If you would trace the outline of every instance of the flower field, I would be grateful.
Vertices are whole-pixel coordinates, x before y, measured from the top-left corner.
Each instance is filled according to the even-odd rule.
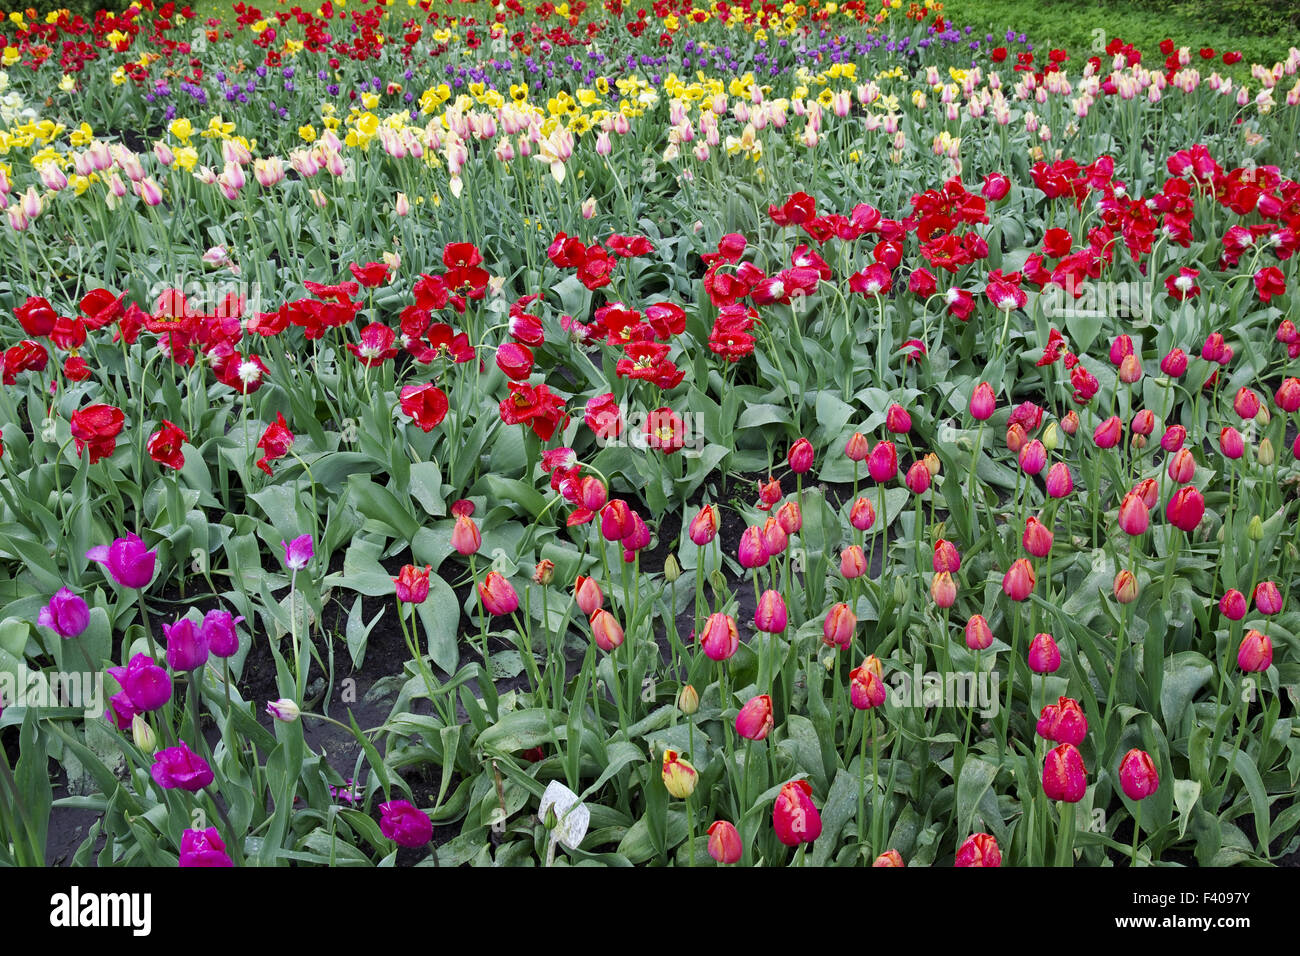
[[[1300,48],[1268,64],[1167,39],[1156,59],[1115,38],[1090,55],[950,22],[938,3],[533,2],[244,4],[222,18],[140,0],[118,14],[8,13],[0,37],[0,864],[31,866],[1148,866],[1295,865],[1300,844],[1300,298]]]

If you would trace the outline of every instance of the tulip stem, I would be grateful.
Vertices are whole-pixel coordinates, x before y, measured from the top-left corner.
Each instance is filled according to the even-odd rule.
[[[971,455],[971,464],[967,486],[967,504],[971,511],[971,517],[969,533],[970,537],[970,543],[973,545],[979,529],[980,512],[975,503],[975,486],[978,460],[982,447],[982,438],[986,422],[981,421]]]
[[[865,813],[865,769],[868,733],[866,725],[868,715],[864,714],[863,719],[864,723],[860,748],[860,755],[858,779],[859,786],[858,791],[858,830],[859,840],[865,844],[867,831]],[[868,857],[870,857],[870,847],[868,843]]]
[[[1142,811],[1142,801],[1138,800],[1136,812],[1134,819],[1134,828],[1131,861],[1131,865],[1136,868],[1137,864],[1137,859]]]
[[[695,832],[694,815],[692,809],[690,796],[688,795],[685,800],[688,826],[688,858],[689,866],[695,867]]]
[[[1056,865],[1060,867],[1073,866],[1073,848],[1075,824],[1075,804],[1064,801],[1058,801],[1058,810],[1057,853]]]

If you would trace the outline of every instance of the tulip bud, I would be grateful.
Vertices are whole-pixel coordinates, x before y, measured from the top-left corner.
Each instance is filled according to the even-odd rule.
[[[1113,590],[1116,600],[1122,604],[1130,603],[1137,598],[1139,591],[1137,580],[1133,573],[1126,569],[1122,569],[1116,575],[1113,584]]]
[[[1018,465],[1024,473],[1030,475],[1038,475],[1046,465],[1046,449],[1042,442],[1036,439],[1028,442],[1021,447],[1018,456]]]
[[[740,564],[745,568],[750,569],[767,565],[769,557],[762,534],[762,529],[758,526],[748,526],[742,534],[738,548],[738,556]]]
[[[476,585],[484,608],[490,614],[497,616],[509,615],[518,608],[518,596],[509,580],[497,571],[490,571],[487,575],[485,581]]]
[[[693,685],[687,684],[682,687],[677,698],[677,708],[686,716],[690,716],[694,714],[698,711],[700,701],[698,693]]]
[[[472,519],[465,515],[457,515],[451,538],[452,545],[459,554],[466,556],[477,553],[482,543],[481,534],[477,526]]]
[[[969,410],[973,418],[980,421],[984,421],[991,417],[996,409],[996,397],[991,386],[986,382],[981,382],[976,387],[971,397]]]
[[[1246,597],[1239,591],[1235,589],[1229,589],[1222,597],[1219,604],[1220,610],[1223,615],[1233,621],[1240,621],[1248,611],[1248,603]]]
[[[1280,591],[1275,583],[1271,581],[1263,581],[1256,586],[1253,596],[1254,603],[1258,611],[1265,616],[1270,616],[1280,613],[1283,608],[1283,599]]]
[[[1050,422],[1043,433],[1042,444],[1047,451],[1053,451],[1060,445],[1060,428],[1056,422]]]
[[[869,530],[875,522],[876,514],[874,507],[866,497],[859,497],[854,503],[850,511],[849,520],[853,527],[860,531]]]
[[[1175,424],[1169,426],[1162,435],[1161,444],[1162,449],[1173,454],[1182,448],[1186,438],[1186,429],[1181,425]]]
[[[1180,484],[1185,484],[1191,481],[1195,475],[1196,465],[1195,460],[1190,450],[1186,448],[1180,448],[1170,456],[1167,472],[1171,479]]]
[[[754,741],[763,741],[774,726],[774,721],[772,701],[770,695],[759,695],[750,699],[740,710],[736,718],[735,725],[737,733],[743,738]]]
[[[1226,426],[1220,431],[1219,443],[1222,454],[1229,459],[1240,459],[1244,453],[1244,438],[1238,430],[1230,426]]]
[[[1265,436],[1260,442],[1256,452],[1256,460],[1261,466],[1268,467],[1273,465],[1276,456],[1273,445],[1269,437]]]
[[[850,673],[850,690],[851,704],[855,709],[864,710],[873,709],[882,705],[886,699],[886,688],[877,671],[865,663]]]
[[[778,519],[774,517],[769,517],[761,528],[761,534],[764,550],[769,558],[782,554],[786,549],[788,542],[788,536]]]
[[[1138,536],[1146,532],[1149,522],[1149,513],[1147,507],[1140,497],[1129,491],[1125,496],[1120,506],[1118,516],[1118,524],[1123,531],[1131,536]]]
[[[947,572],[954,573],[960,570],[961,564],[961,557],[959,551],[953,543],[941,538],[935,542],[932,563],[933,569],[936,573],[941,572]]]
[[[667,583],[671,584],[678,580],[682,574],[682,569],[680,564],[675,555],[669,554],[665,560],[663,571],[664,578]]]
[[[1004,575],[1002,586],[1004,591],[1013,601],[1026,601],[1035,588],[1036,576],[1032,563],[1027,559],[1021,558],[1016,560]]]
[[[712,541],[718,532],[718,518],[716,505],[705,504],[690,523],[689,530],[689,535],[693,543],[700,547]]]
[[[954,867],[1000,867],[1002,857],[996,839],[989,833],[977,833],[968,837],[958,849],[954,861]]]
[[[815,841],[822,833],[821,817],[811,797],[812,788],[807,780],[787,782],[781,789],[774,804],[773,823],[778,839],[786,846],[796,846],[801,843]]]
[[[830,647],[836,647],[842,650],[848,649],[851,644],[854,630],[857,623],[857,618],[847,603],[841,602],[834,605],[828,610],[823,624],[824,644]]]
[[[788,618],[786,605],[780,593],[774,590],[769,589],[762,594],[758,600],[755,612],[755,625],[756,629],[765,633],[779,633],[785,630]]]
[[[135,714],[132,719],[131,724],[133,740],[136,747],[146,755],[151,754],[155,751],[157,744],[156,735],[150,726],[140,714]]]
[[[845,450],[847,457],[856,462],[864,461],[867,457],[870,450],[868,441],[865,436],[860,433],[854,433],[850,438],[846,444]]]
[[[1072,476],[1068,466],[1065,462],[1056,462],[1049,470],[1046,482],[1046,491],[1050,497],[1059,499],[1068,496],[1073,490]]]
[[[843,577],[850,580],[855,579],[866,573],[867,568],[865,556],[861,547],[852,544],[841,553],[840,569]]]
[[[788,454],[788,463],[792,471],[798,474],[806,473],[812,468],[815,456],[813,446],[807,438],[800,438],[790,448]]]
[[[1058,703],[1044,707],[1036,725],[1036,733],[1045,740],[1060,744],[1069,744],[1076,747],[1080,745],[1087,735],[1088,723],[1082,708],[1076,700],[1063,696],[1058,699]]]
[[[1061,420],[1061,429],[1068,435],[1072,436],[1076,433],[1080,423],[1077,412],[1071,409]]]
[[[910,491],[919,496],[929,489],[931,482],[931,473],[923,461],[916,461],[909,468],[905,477],[905,482]]]
[[[1036,518],[1031,515],[1027,520],[1022,539],[1024,550],[1033,557],[1047,557],[1051,552],[1054,540],[1054,533]]]
[[[268,702],[266,712],[276,720],[287,723],[291,723],[299,719],[301,711],[296,702],[286,697],[275,701]]]
[[[706,621],[699,639],[706,654],[711,660],[718,661],[728,659],[738,651],[739,637],[735,620],[728,615],[719,612],[710,615]]]
[[[868,456],[868,470],[872,479],[878,483],[883,483],[892,479],[897,473],[897,454],[895,444],[891,441],[880,441]]]
[[[1005,437],[1005,442],[1008,450],[1014,453],[1018,453],[1027,441],[1027,436],[1024,427],[1018,422],[1013,422],[1008,425]]]
[[[900,853],[894,849],[889,849],[879,855],[873,863],[873,867],[887,867],[902,868],[906,865]]]
[[[1204,515],[1205,507],[1203,495],[1193,486],[1185,485],[1174,492],[1166,508],[1166,517],[1174,525],[1185,532],[1190,533],[1198,526]]]
[[[581,611],[588,617],[594,614],[603,604],[603,594],[599,586],[592,578],[579,575],[575,583],[575,599]]]
[[[1119,416],[1112,416],[1099,424],[1094,431],[1094,444],[1101,449],[1107,449],[1115,447],[1121,437],[1122,427]]]

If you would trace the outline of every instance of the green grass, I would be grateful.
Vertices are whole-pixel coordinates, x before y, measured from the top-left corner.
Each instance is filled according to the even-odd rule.
[[[944,14],[957,24],[1000,35],[1010,28],[1025,34],[1040,52],[1056,47],[1065,49],[1076,63],[1096,53],[1114,36],[1132,44],[1143,53],[1143,64],[1153,69],[1165,61],[1158,47],[1167,36],[1178,46],[1189,46],[1193,52],[1193,66],[1203,64],[1195,51],[1208,46],[1220,53],[1237,50],[1245,57],[1234,72],[1244,72],[1252,62],[1270,65],[1285,58],[1291,46],[1300,46],[1300,28],[1288,27],[1286,12],[1261,15],[1258,4],[1222,3],[1225,12],[1237,8],[1239,22],[1230,26],[1210,20],[1197,4],[1156,3],[1164,9],[1153,10],[1141,2],[1115,3],[1078,0],[944,0]],[[1271,32],[1263,32],[1267,26],[1279,27]],[[1220,60],[1218,70],[1226,72]]]

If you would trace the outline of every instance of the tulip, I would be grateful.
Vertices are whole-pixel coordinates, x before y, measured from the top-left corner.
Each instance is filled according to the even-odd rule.
[[[759,695],[752,698],[740,709],[735,722],[736,731],[742,737],[749,740],[758,741],[764,740],[774,726],[773,705],[769,695]]]
[[[1061,420],[1061,429],[1068,435],[1072,436],[1076,433],[1079,426],[1079,418],[1077,412],[1071,409]]]
[[[670,795],[678,799],[688,799],[694,791],[698,781],[698,773],[691,763],[679,757],[676,751],[670,749],[664,751],[661,774],[664,784]]]
[[[151,768],[151,776],[158,785],[165,789],[180,789],[190,792],[196,792],[206,787],[214,781],[214,772],[204,759],[192,751],[185,742],[181,741],[178,746],[158,751],[155,755],[155,761]]]
[[[498,572],[490,571],[487,575],[485,581],[476,585],[484,608],[490,614],[496,616],[509,615],[517,609],[519,604],[518,595],[508,579]]]
[[[882,705],[886,698],[886,688],[876,669],[865,662],[850,672],[850,694],[852,706],[860,710],[873,709]]]
[[[1255,630],[1251,630],[1244,637],[1239,647],[1238,656],[1238,665],[1244,672],[1261,672],[1267,670],[1272,662],[1273,650],[1271,640],[1267,635]]]
[[[892,479],[897,473],[897,454],[895,444],[890,441],[881,441],[871,452],[868,458],[868,470],[872,479],[878,483],[883,483]]]
[[[918,495],[924,494],[930,487],[932,476],[924,461],[916,461],[909,468],[905,477],[905,483],[911,492]]]
[[[143,541],[132,532],[125,537],[116,539],[111,545],[93,547],[85,553],[88,559],[102,564],[116,583],[123,588],[142,589],[153,580],[157,552],[146,549]]]
[[[985,617],[980,614],[974,614],[968,621],[965,627],[965,637],[968,648],[972,650],[984,650],[991,646],[993,639],[992,631]]]
[[[1223,596],[1219,603],[1220,610],[1223,615],[1233,621],[1240,621],[1248,611],[1248,602],[1243,593],[1235,589],[1229,589]]]
[[[225,844],[221,838],[218,830],[214,827],[209,827],[204,830],[187,829],[183,832],[179,854],[178,867],[212,867],[216,868],[233,867],[233,862],[226,852]]]
[[[948,609],[954,605],[957,595],[957,587],[950,572],[942,571],[935,574],[931,583],[931,595],[936,607]]]
[[[1005,443],[1009,451],[1018,454],[1028,440],[1026,432],[1023,425],[1018,422],[1011,422],[1008,426],[1005,435]]]
[[[183,618],[171,625],[162,625],[167,644],[166,654],[168,665],[173,671],[192,671],[201,668],[207,661],[210,651],[207,639],[202,630],[187,618]]]
[[[1117,373],[1118,380],[1131,385],[1141,379],[1142,373],[1142,366],[1136,355],[1131,353],[1124,356],[1120,363]]]
[[[686,716],[690,716],[698,711],[699,703],[699,694],[692,685],[688,684],[683,686],[679,692],[676,704],[681,713]]]
[[[1046,491],[1050,497],[1059,499],[1068,496],[1073,490],[1072,476],[1068,466],[1065,462],[1056,462],[1049,470],[1046,482]]]
[[[961,569],[961,557],[959,551],[953,543],[944,539],[940,539],[934,543],[934,552],[932,560],[933,569],[936,573],[943,572],[955,573]]]
[[[870,450],[868,440],[860,433],[854,433],[846,443],[845,451],[848,458],[856,462],[864,461],[868,456]]]
[[[1019,466],[1024,473],[1031,476],[1039,474],[1046,465],[1046,450],[1041,441],[1034,439],[1025,444],[1019,451],[1018,460]]]
[[[50,628],[62,638],[69,639],[79,636],[89,624],[89,609],[85,601],[66,587],[62,587],[52,596],[48,604],[42,607],[38,614],[38,624]]]
[[[403,847],[411,848],[425,846],[432,838],[432,823],[428,815],[418,809],[408,801],[398,800],[380,804],[378,808],[381,815],[380,829],[383,836]]]
[[[1138,536],[1146,532],[1149,522],[1149,513],[1147,507],[1140,497],[1132,492],[1128,492],[1121,503],[1118,515],[1118,524],[1123,531],[1131,536]]]
[[[1088,725],[1086,717],[1077,701],[1063,696],[1058,699],[1058,704],[1044,706],[1036,726],[1036,733],[1044,739],[1056,743],[1079,746],[1087,735]]]
[[[1051,552],[1054,540],[1054,535],[1052,531],[1035,517],[1031,516],[1027,518],[1025,529],[1022,538],[1022,546],[1027,553],[1035,557],[1047,557]]]
[[[396,587],[396,596],[398,601],[403,603],[420,604],[426,600],[430,587],[430,572],[431,566],[427,565],[422,569],[416,566],[407,564],[401,569],[398,577],[392,579]]]
[[[872,864],[873,867],[885,867],[904,868],[906,865],[900,853],[894,849],[889,849],[878,856]]]
[[[297,703],[289,698],[282,698],[277,700],[268,702],[265,712],[279,722],[291,723],[299,719],[301,711]]]
[[[824,644],[829,647],[836,647],[842,650],[849,648],[858,619],[847,603],[841,602],[835,604],[828,611],[823,622]]]
[[[1180,448],[1170,456],[1167,472],[1171,480],[1179,484],[1185,484],[1191,481],[1195,475],[1196,467],[1195,459],[1188,448]]]
[[[1001,200],[1008,194],[1011,184],[1009,178],[1000,173],[994,172],[985,175],[981,191],[982,196],[989,201],[996,202]]]
[[[1234,399],[1233,407],[1238,416],[1244,420],[1252,419],[1259,413],[1261,406],[1259,398],[1252,390],[1244,386],[1238,390]]]
[[[798,501],[791,500],[782,505],[777,511],[776,519],[782,529],[788,536],[799,532],[802,526],[802,515]]]
[[[1121,436],[1122,426],[1118,416],[1112,416],[1099,424],[1094,431],[1094,444],[1101,449],[1108,449],[1113,447],[1118,443]]]
[[[1160,367],[1163,373],[1172,378],[1181,378],[1186,371],[1188,363],[1188,359],[1184,351],[1179,348],[1174,348],[1162,359]]]
[[[1122,604],[1129,604],[1137,598],[1139,591],[1138,583],[1134,574],[1125,568],[1116,573],[1113,584],[1113,592],[1117,601]]]
[[[146,754],[153,754],[156,749],[157,741],[154,732],[142,715],[137,713],[131,720],[132,739],[137,748]]]
[[[1181,425],[1176,424],[1168,426],[1161,438],[1161,448],[1167,452],[1174,453],[1181,450],[1186,439],[1186,428]]]
[[[755,613],[755,628],[765,633],[781,633],[787,626],[787,610],[786,605],[780,593],[770,589],[762,593],[757,603]]]
[[[1016,560],[1004,575],[1002,586],[1003,591],[1014,601],[1026,601],[1035,588],[1036,576],[1032,563],[1027,559],[1021,558]]]
[[[1054,673],[1059,669],[1061,662],[1061,655],[1058,647],[1052,636],[1046,633],[1038,633],[1031,642],[1028,652],[1028,665],[1031,671],[1040,674],[1049,674]]]
[[[631,511],[626,502],[621,499],[610,499],[601,513],[601,528],[602,536],[608,541],[622,541],[628,533],[634,530]]]
[[[314,556],[313,542],[310,534],[305,534],[296,538],[291,542],[281,541],[284,553],[286,566],[292,571],[303,570]]]
[[[762,529],[758,526],[748,526],[742,534],[738,548],[738,556],[740,564],[748,570],[766,565],[769,557],[762,534]]]
[[[1253,596],[1254,604],[1260,613],[1266,616],[1270,616],[1280,613],[1283,607],[1283,598],[1276,584],[1271,581],[1259,582],[1254,591]]]
[[[603,595],[599,586],[592,578],[579,575],[575,583],[575,599],[578,606],[586,616],[591,617],[603,604]]]
[[[812,789],[807,779],[787,782],[781,789],[774,803],[773,826],[778,838],[784,845],[793,847],[806,842],[813,842],[821,835],[822,829],[821,817],[811,797]]]
[[[869,530],[874,524],[876,517],[875,509],[871,502],[864,496],[856,499],[850,511],[849,520],[853,527],[860,531]]]
[[[715,861],[721,864],[733,864],[739,861],[743,855],[743,846],[739,835],[734,825],[726,821],[716,821],[708,828],[708,852]]]
[[[719,523],[716,505],[706,504],[700,510],[690,523],[688,532],[691,539],[694,544],[701,547],[713,540],[717,533]]]
[[[1159,787],[1159,777],[1153,761],[1147,752],[1134,748],[1129,751],[1122,760],[1119,769],[1119,776],[1122,790],[1130,800],[1139,801],[1155,793]]]
[[[1238,430],[1229,425],[1221,429],[1219,440],[1220,449],[1223,455],[1230,459],[1240,459],[1244,453],[1244,438]]]
[[[905,434],[909,432],[912,424],[910,415],[903,407],[897,404],[891,404],[887,409],[885,425],[888,431],[895,434]]]
[[[1186,485],[1177,490],[1171,497],[1166,508],[1166,518],[1174,525],[1185,532],[1190,533],[1195,530],[1203,518],[1205,510],[1204,498],[1194,486]]]
[[[590,620],[593,639],[599,648],[610,653],[624,642],[624,632],[617,620],[611,612],[602,608],[595,611]]]
[[[996,840],[991,834],[979,833],[970,835],[957,850],[954,861],[955,867],[1000,867],[1002,857]]]
[[[451,537],[451,544],[458,553],[464,556],[475,554],[480,550],[482,542],[481,534],[475,522],[469,517],[465,515],[458,515],[455,520]]]
[[[739,639],[737,626],[733,618],[723,613],[719,612],[712,614],[707,618],[699,639],[706,654],[711,660],[718,661],[729,659],[738,651]]]
[[[969,407],[972,417],[980,421],[985,421],[991,417],[996,408],[996,396],[991,386],[986,382],[981,382],[976,387],[971,396]]]
[[[109,667],[106,672],[117,681],[125,698],[121,703],[128,704],[133,711],[151,711],[160,707],[171,698],[172,684],[170,675],[146,654],[136,654],[126,667]],[[118,697],[114,696],[114,709],[117,710]],[[125,715],[128,723],[132,715]]]
[[[776,517],[769,517],[761,528],[761,535],[764,551],[769,558],[784,553],[788,544],[788,536],[781,524]]]
[[[788,454],[788,462],[791,470],[798,474],[802,474],[808,472],[813,467],[815,454],[811,442],[806,438],[800,438],[790,448]]]
[[[1064,742],[1048,752],[1044,765],[1042,779],[1044,793],[1050,799],[1073,803],[1079,802],[1085,794],[1087,786],[1086,771],[1081,754],[1075,746]]]
[[[1294,413],[1300,409],[1300,378],[1294,377],[1288,377],[1281,383],[1275,394],[1275,400],[1279,410],[1288,413]]]

